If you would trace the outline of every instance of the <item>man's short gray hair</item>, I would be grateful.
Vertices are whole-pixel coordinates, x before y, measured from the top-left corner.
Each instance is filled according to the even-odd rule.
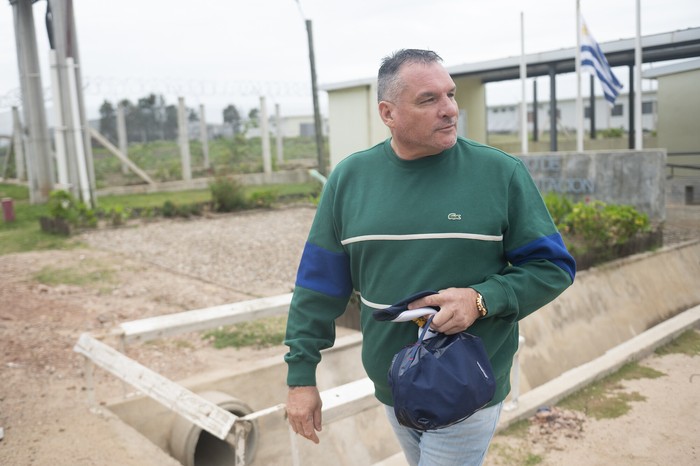
[[[378,101],[390,101],[396,98],[401,88],[401,84],[398,73],[401,67],[405,64],[419,63],[424,64],[428,64],[438,62],[442,62],[442,58],[434,52],[429,50],[413,49],[401,49],[386,57],[382,61],[378,74]]]

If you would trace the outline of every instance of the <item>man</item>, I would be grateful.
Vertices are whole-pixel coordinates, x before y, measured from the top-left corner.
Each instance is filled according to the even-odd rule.
[[[367,150],[353,154],[338,164],[327,181],[300,263],[287,326],[288,401],[287,412],[293,431],[317,443],[321,424],[321,402],[314,377],[321,351],[334,343],[334,319],[342,314],[353,289],[360,295],[364,367],[375,386],[375,396],[387,406],[387,414],[410,465],[481,465],[496,427],[502,403],[510,389],[509,372],[518,340],[518,321],[552,300],[574,281],[575,265],[552,221],[540,195],[522,162],[500,151],[457,136],[458,108],[455,99],[456,85],[433,51],[402,50],[383,60],[378,77],[378,107],[381,118],[391,131],[391,138]],[[399,425],[394,415],[387,373],[393,354],[417,339],[417,326],[412,322],[380,322],[372,319],[372,311],[386,307],[425,289],[440,292],[410,303],[409,308],[440,306],[430,328],[450,335],[467,330],[483,339],[497,379],[496,394],[489,405],[464,421],[442,429],[422,432]]]

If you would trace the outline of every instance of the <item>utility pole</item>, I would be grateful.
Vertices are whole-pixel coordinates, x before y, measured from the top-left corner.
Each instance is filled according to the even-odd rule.
[[[28,135],[27,154],[27,169],[32,171],[29,176],[30,199],[32,203],[43,203],[47,201],[53,185],[53,173],[50,142],[46,118],[43,93],[37,49],[37,45],[32,6],[33,2],[29,0],[10,0],[13,10],[19,74],[23,106],[23,113]]]
[[[312,25],[311,20],[305,20],[309,49],[309,55],[312,84],[312,90],[314,113],[315,131],[318,165],[318,171],[323,175],[327,175],[326,171],[325,162],[323,155],[323,138],[321,117],[319,107],[317,81],[315,65],[315,57],[313,44]]]
[[[81,67],[75,21],[73,0],[48,0],[47,25],[51,50],[53,72],[56,77],[54,103],[58,107],[57,114],[60,118],[61,127],[56,130],[63,133],[63,137],[57,138],[57,144],[64,144],[59,153],[65,160],[65,167],[67,172],[69,188],[73,194],[77,196],[90,207],[96,207],[94,169],[91,140],[84,104]]]

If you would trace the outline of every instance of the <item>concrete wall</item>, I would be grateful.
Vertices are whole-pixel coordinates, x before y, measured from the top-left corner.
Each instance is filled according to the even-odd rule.
[[[329,143],[331,168],[350,154],[370,147],[389,137],[390,133],[379,117],[377,100],[376,83],[359,85],[329,92]]]
[[[540,385],[568,370],[594,359],[613,347],[622,343],[684,310],[700,304],[700,240],[648,253],[632,256],[581,272],[576,276],[575,283],[553,302],[522,321],[520,331],[527,341],[520,357],[522,372],[521,386],[523,392]]]
[[[658,77],[658,131],[660,147],[665,147],[669,153],[680,152],[689,152],[700,153],[700,94],[698,84],[700,80],[700,69]]]
[[[542,193],[553,191],[567,196],[576,201],[583,201],[589,199],[601,200],[607,203],[630,205],[647,214],[652,221],[663,221],[665,217],[665,175],[666,153],[662,148],[638,151],[588,151],[583,153],[571,152],[558,152],[524,155],[520,158],[525,162]]]
[[[462,120],[461,124],[466,130],[464,136],[477,141],[485,141],[487,137],[486,116],[486,92],[484,84],[478,78],[471,78],[463,77],[454,79],[457,89],[456,98],[460,111],[464,112],[459,118],[466,118],[466,122]]]

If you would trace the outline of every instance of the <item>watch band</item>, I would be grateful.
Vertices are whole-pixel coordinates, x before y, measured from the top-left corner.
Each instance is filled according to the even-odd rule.
[[[486,306],[486,303],[482,295],[477,291],[476,302],[476,308],[480,315],[480,319],[488,315],[488,310]]]

